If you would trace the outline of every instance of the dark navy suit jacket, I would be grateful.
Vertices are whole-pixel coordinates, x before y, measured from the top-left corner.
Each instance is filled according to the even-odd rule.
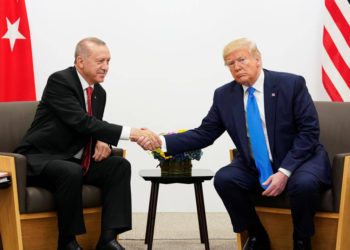
[[[331,168],[327,154],[323,146],[319,141],[319,125],[317,112],[308,91],[303,77],[287,73],[264,70],[264,101],[266,126],[275,172],[280,167],[292,172],[300,168],[315,175],[325,184],[331,184]],[[253,167],[254,163],[249,154],[249,148],[243,99],[243,88],[239,83],[233,81],[216,89],[212,106],[199,127],[180,134],[165,135],[168,155],[206,147],[212,144],[226,130],[239,152],[230,165],[237,167]]]

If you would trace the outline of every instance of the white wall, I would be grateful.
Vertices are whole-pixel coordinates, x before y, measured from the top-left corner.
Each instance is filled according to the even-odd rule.
[[[315,0],[218,0],[214,1],[206,0],[133,0],[123,1],[101,0],[53,0],[43,1],[27,0],[27,9],[31,32],[37,94],[39,100],[48,77],[52,73],[72,65],[75,44],[81,39],[88,36],[96,36],[106,41],[111,51],[112,57],[109,73],[103,85],[108,94],[105,121],[136,127],[146,126],[158,132],[192,128],[199,125],[211,106],[213,93],[216,88],[232,80],[230,73],[224,66],[221,54],[225,43],[240,37],[247,37],[257,42],[263,56],[264,67],[273,70],[286,71],[302,75],[306,78],[308,87],[314,100],[329,100],[322,86],[320,71],[320,56],[322,37],[323,1]],[[138,174],[139,170],[156,168],[157,161],[135,144],[128,142],[120,142],[119,146],[125,148],[133,169],[132,180],[133,212],[147,212],[150,188],[150,184],[143,181]],[[192,185],[161,185],[158,204],[158,211],[195,211],[194,191]],[[214,171],[229,163],[229,150],[234,144],[225,133],[214,145],[204,150],[204,154],[200,162],[194,162],[194,168],[208,168]],[[221,201],[215,191],[212,182],[205,182],[204,187],[206,207],[207,211],[225,211]]]

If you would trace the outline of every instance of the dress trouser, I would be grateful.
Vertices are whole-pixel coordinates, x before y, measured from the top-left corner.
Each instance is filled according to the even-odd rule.
[[[259,183],[257,172],[247,167],[228,166],[220,169],[216,174],[214,180],[214,185],[226,208],[230,216],[234,231],[239,233],[251,228],[255,225],[259,225],[259,219],[255,209],[254,204],[250,197],[252,193],[260,193],[264,192]],[[302,168],[298,168],[289,179],[284,192],[288,193],[290,200],[291,209],[294,228],[294,236],[301,238],[309,237],[313,235],[315,231],[313,220],[320,198],[320,193],[326,186],[321,182],[313,174],[303,171]]]
[[[55,203],[57,210],[58,223],[59,233],[66,235],[75,235],[82,234],[86,232],[83,215],[82,194],[82,184],[89,184],[97,186],[102,189],[102,197],[103,201],[102,208],[102,217],[101,230],[116,229],[118,234],[131,229],[131,190],[130,186],[131,170],[130,163],[124,158],[117,156],[112,156],[100,162],[96,162],[92,161],[88,172],[84,177],[80,164],[72,160],[51,160],[45,167],[40,176],[33,177],[29,177],[30,182],[47,188],[54,193]]]

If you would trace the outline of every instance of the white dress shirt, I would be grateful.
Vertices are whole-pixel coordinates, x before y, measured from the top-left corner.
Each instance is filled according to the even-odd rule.
[[[88,110],[88,106],[87,89],[88,87],[92,87],[94,90],[94,85],[89,85],[86,81],[80,74],[77,70],[77,73],[83,89],[85,104],[86,110]],[[130,134],[131,128],[126,126],[123,126],[120,138],[122,140],[129,140],[130,138]],[[81,148],[74,156],[74,158],[81,159],[83,152],[84,148]]]
[[[265,116],[264,101],[264,73],[262,69],[260,75],[257,80],[252,87],[255,89],[254,95],[256,99],[258,106],[262,124],[265,139],[267,147],[270,160],[272,163],[272,156],[270,148],[268,136],[266,126]],[[246,115],[246,109],[248,97],[249,94],[247,90],[249,88],[246,86],[242,85],[244,92],[244,103],[245,117]],[[162,142],[162,146],[161,148],[163,152],[167,152],[166,142],[164,136],[160,136]],[[280,168],[277,170],[283,173],[287,176],[290,177],[291,173],[292,172],[283,168]],[[250,143],[250,141],[249,132],[247,128],[247,135],[249,143],[249,148],[251,155],[253,155]],[[248,128],[247,123],[246,126]]]
[[[265,139],[265,140],[267,147],[270,161],[272,161],[272,156],[270,148],[269,141],[267,133],[265,117],[264,100],[264,73],[262,70],[261,73],[259,77],[252,87],[255,89],[254,94],[253,94],[257,102],[258,107]],[[247,135],[249,143],[249,148],[251,156],[253,156],[252,151],[252,149],[250,143],[250,139],[247,121],[247,116],[246,112],[248,96],[249,96],[249,92],[247,91],[249,87],[242,85],[244,93],[244,108],[246,121]]]

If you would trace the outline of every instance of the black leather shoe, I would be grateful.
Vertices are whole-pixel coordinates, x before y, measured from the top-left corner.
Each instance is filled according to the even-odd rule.
[[[79,245],[76,240],[73,240],[71,241],[64,246],[58,247],[58,250],[83,250]]]
[[[268,237],[267,239],[265,238],[262,239],[257,237],[248,237],[248,239],[243,248],[243,250],[270,250],[270,243]]]
[[[97,250],[125,250],[125,248],[120,245],[116,240],[113,240],[105,244],[100,244],[100,242],[97,244],[96,249]]]
[[[302,240],[298,239],[295,239],[294,241],[294,245],[293,249],[296,250],[311,250],[311,242],[310,238]]]

